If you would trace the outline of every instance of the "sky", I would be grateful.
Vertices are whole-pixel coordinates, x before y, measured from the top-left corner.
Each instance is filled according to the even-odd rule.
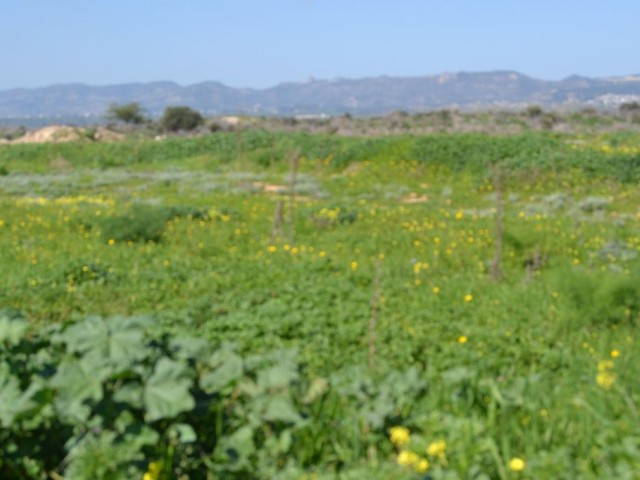
[[[640,0],[386,0],[0,0],[0,90],[40,87],[63,83],[99,85],[168,80],[184,85],[213,80],[234,87],[267,88],[283,82],[300,82],[315,79],[437,75],[443,72],[513,70],[539,79],[556,80],[575,74],[595,77],[640,74]]]

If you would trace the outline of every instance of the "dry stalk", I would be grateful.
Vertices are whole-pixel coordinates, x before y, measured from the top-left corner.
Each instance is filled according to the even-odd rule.
[[[273,222],[272,226],[271,239],[272,242],[279,238],[284,237],[284,203],[282,200],[278,200],[276,204],[276,208],[274,214]]]
[[[547,255],[543,255],[541,251],[540,245],[536,245],[536,248],[533,254],[525,260],[524,264],[525,270],[525,276],[524,283],[528,283],[532,281],[537,271],[543,267],[547,260]]]
[[[291,242],[294,243],[296,234],[295,227],[295,210],[296,190],[297,176],[301,155],[300,151],[296,149],[291,153],[290,162],[290,173],[289,198],[290,202],[289,209],[289,218]]]

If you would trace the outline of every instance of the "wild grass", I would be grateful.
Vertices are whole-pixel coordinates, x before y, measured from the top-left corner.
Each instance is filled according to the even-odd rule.
[[[0,306],[21,311],[36,329],[90,315],[149,315],[164,336],[192,335],[216,345],[232,342],[240,355],[268,355],[283,348],[295,350],[295,368],[319,390],[313,401],[294,397],[308,424],[291,432],[291,441],[275,466],[259,455],[260,447],[275,442],[266,426],[254,439],[256,448],[247,454],[248,467],[224,474],[233,478],[640,478],[640,441],[637,327],[640,323],[640,210],[640,136],[624,133],[587,138],[542,131],[507,137],[477,134],[352,138],[294,133],[243,132],[241,152],[233,132],[197,138],[103,144],[16,146],[0,149],[0,162],[10,173],[0,178]],[[288,235],[273,234],[275,205],[295,202],[283,219]],[[53,159],[65,158],[69,170],[54,174]],[[295,178],[289,170],[292,152],[300,152]],[[390,436],[392,426],[406,428],[406,437]],[[500,275],[491,272],[499,257]],[[498,186],[493,166],[501,167]]]

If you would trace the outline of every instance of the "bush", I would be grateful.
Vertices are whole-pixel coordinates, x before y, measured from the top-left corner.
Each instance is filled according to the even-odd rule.
[[[577,318],[584,325],[615,324],[634,324],[640,311],[640,293],[637,287],[640,281],[640,268],[637,266],[628,273],[608,272],[592,272],[570,273],[564,272],[560,277],[559,285],[565,293],[570,301],[573,312],[577,312]]]
[[[176,107],[167,107],[159,123],[162,129],[173,132],[181,131],[189,131],[194,129],[201,125],[204,121],[204,119],[200,113],[188,107],[182,106]]]
[[[168,221],[177,217],[186,218],[190,220],[208,221],[215,217],[218,211],[189,206],[156,206],[141,204],[134,204],[128,212],[114,217],[103,218],[101,225],[102,235],[105,241],[144,242],[160,242]],[[225,209],[221,214],[229,214]]]
[[[117,216],[103,219],[102,224],[102,235],[106,242],[111,240],[129,242],[159,242],[166,227],[166,222],[171,216],[170,210],[160,207],[156,207],[140,204],[134,204],[128,213]]]
[[[112,103],[109,108],[106,115],[108,119],[122,121],[129,124],[141,124],[145,122],[145,118],[142,112],[141,106],[137,103],[133,102],[134,103],[122,104]]]

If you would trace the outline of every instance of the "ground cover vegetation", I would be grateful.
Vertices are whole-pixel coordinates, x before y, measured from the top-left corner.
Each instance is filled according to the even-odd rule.
[[[640,323],[640,134],[630,131],[588,134],[531,131],[509,136],[469,133],[366,137],[252,130],[184,138],[0,146],[0,477],[16,479],[212,479],[361,479],[567,479],[640,479],[640,396],[638,330]]]

